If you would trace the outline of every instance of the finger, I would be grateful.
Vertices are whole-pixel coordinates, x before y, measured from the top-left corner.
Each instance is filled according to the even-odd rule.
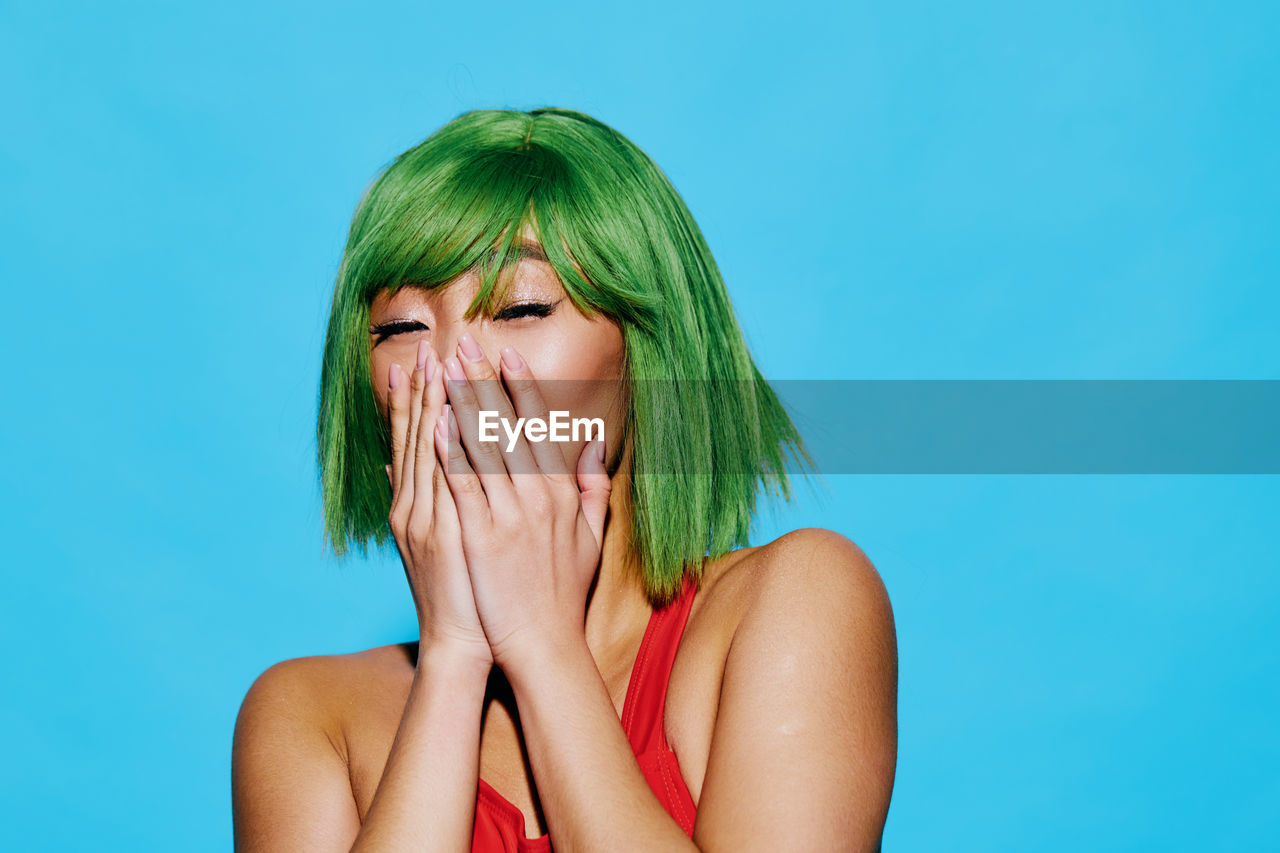
[[[477,477],[484,492],[494,509],[509,509],[516,504],[516,495],[497,441],[480,441],[479,404],[475,388],[468,377],[457,356],[444,359],[448,400],[454,423],[459,431],[459,450],[470,457],[468,472]]]
[[[408,403],[408,422],[405,448],[402,457],[399,481],[404,500],[408,507],[412,507],[416,455],[414,451],[417,441],[417,433],[421,416],[421,404],[422,394],[425,384],[425,368],[430,348],[425,340],[420,340],[416,351],[414,368],[410,376],[410,391]]]
[[[537,418],[549,423],[551,419],[547,406],[528,365],[513,347],[504,347],[502,351],[501,366],[503,378],[518,416],[527,420]],[[533,459],[543,474],[555,481],[571,482],[571,477],[562,451],[550,440],[527,442]],[[525,443],[522,435],[520,442]]]
[[[388,403],[391,439],[393,480],[392,482],[393,494],[397,493],[397,489],[400,481],[399,474],[402,469],[402,463],[409,420],[408,405],[409,390],[407,378],[397,362],[392,362],[388,371]]]
[[[508,475],[519,473],[535,473],[539,471],[521,430],[517,428],[517,416],[514,407],[502,385],[501,379],[476,341],[466,332],[459,339],[457,356],[474,392],[477,406],[476,441],[481,437],[479,411],[490,413],[488,422],[495,428],[490,434],[496,434],[500,459]],[[470,451],[468,423],[464,411],[455,406],[455,416],[459,417],[465,444]],[[472,453],[473,462],[478,461]],[[493,423],[495,415],[498,422]]]
[[[605,521],[612,487],[612,483],[604,464],[605,445],[603,440],[598,439],[586,443],[579,457],[577,469],[577,482],[580,490],[582,511],[597,541],[602,542]]]
[[[414,501],[412,516],[419,524],[431,524],[435,492],[434,481],[437,464],[434,444],[436,423],[443,405],[445,394],[437,357],[429,349],[424,370],[424,387],[421,399],[419,419],[414,452]]]
[[[437,452],[448,488],[455,505],[460,524],[469,519],[475,522],[486,522],[491,518],[490,505],[480,480],[472,469],[459,436],[458,425],[450,402],[443,407],[443,412],[437,422],[435,440]]]
[[[442,465],[436,464],[433,468],[432,488],[433,496],[433,532],[443,542],[449,542],[461,554],[460,527],[456,507]],[[433,447],[439,444],[433,440]]]

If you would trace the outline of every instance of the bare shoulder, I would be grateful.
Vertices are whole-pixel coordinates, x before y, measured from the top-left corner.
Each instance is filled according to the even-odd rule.
[[[232,751],[232,791],[236,850],[313,849],[348,849],[359,828],[362,814],[356,795],[360,751],[371,725],[394,730],[412,679],[413,646],[392,645],[350,654],[299,657],[274,664],[256,678],[243,700],[235,726]]]
[[[386,695],[399,682],[412,677],[415,644],[396,644],[376,647],[354,653],[310,656],[288,659],[272,665],[257,677],[247,693],[241,708],[241,720],[259,721],[266,716],[323,725],[340,723],[355,701],[372,696]]]
[[[718,599],[713,606],[740,631],[743,624],[764,619],[784,627],[793,622],[796,627],[814,626],[814,619],[825,621],[828,629],[855,623],[882,639],[893,642],[893,618],[888,593],[877,569],[863,550],[849,538],[833,530],[813,527],[793,530],[764,545],[743,549],[718,563],[705,580],[709,599]]]
[[[320,655],[288,659],[270,666],[256,678],[243,700],[236,723],[232,759],[256,752],[262,743],[275,748],[284,742],[325,744],[344,767],[350,762],[349,734],[360,727],[352,723],[379,716],[400,714],[412,679],[416,644],[395,644],[344,654]]]

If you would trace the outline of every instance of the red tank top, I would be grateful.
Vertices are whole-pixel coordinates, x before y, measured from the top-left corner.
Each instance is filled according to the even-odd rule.
[[[659,801],[691,838],[693,832],[695,805],[680,772],[676,756],[667,743],[663,725],[663,712],[670,673],[696,591],[696,582],[691,575],[686,575],[682,591],[667,607],[653,610],[637,654],[624,701],[621,723],[646,780]],[[523,813],[484,781],[479,779],[472,852],[477,853],[549,853],[552,849],[549,835],[526,839]]]

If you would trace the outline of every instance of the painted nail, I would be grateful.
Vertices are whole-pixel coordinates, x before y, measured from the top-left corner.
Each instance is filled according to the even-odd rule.
[[[388,382],[390,390],[394,390],[399,387],[400,375],[400,370],[398,364],[394,362],[390,365]]]
[[[437,368],[438,360],[435,356],[433,351],[428,346],[426,361],[424,368],[424,383],[429,384],[434,377]]]
[[[456,420],[454,419],[450,405],[446,403],[443,407],[436,426],[438,435],[444,439],[452,442],[457,440],[457,431]]]
[[[446,373],[451,380],[458,381],[466,381],[466,375],[462,368],[460,363],[457,358],[451,356],[444,361]]]
[[[605,460],[605,445],[603,440],[597,440],[597,458],[600,463],[603,464]]]
[[[480,361],[484,356],[483,352],[477,343],[470,334],[465,332],[458,338],[458,346],[460,351],[464,357],[471,361]]]
[[[442,437],[447,438],[448,434],[448,420],[450,405],[446,402],[442,408],[441,412],[437,419],[436,427],[438,432]]]
[[[429,348],[425,340],[420,340],[418,344],[416,356],[416,369],[425,369],[427,358],[427,353]]]
[[[501,351],[501,360],[503,364],[508,370],[517,371],[521,369],[524,365],[523,359],[519,355],[512,346],[506,346]]]

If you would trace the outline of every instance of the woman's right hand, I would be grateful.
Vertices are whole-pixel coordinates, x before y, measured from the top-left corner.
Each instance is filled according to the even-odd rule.
[[[418,614],[420,635],[419,661],[430,651],[457,656],[481,665],[492,665],[492,654],[478,616],[463,552],[458,514],[434,448],[437,418],[449,416],[442,366],[429,344],[420,340],[413,374],[407,377],[397,363],[391,362],[388,378],[388,403],[393,461],[387,472],[393,495],[389,521],[403,562]]]

